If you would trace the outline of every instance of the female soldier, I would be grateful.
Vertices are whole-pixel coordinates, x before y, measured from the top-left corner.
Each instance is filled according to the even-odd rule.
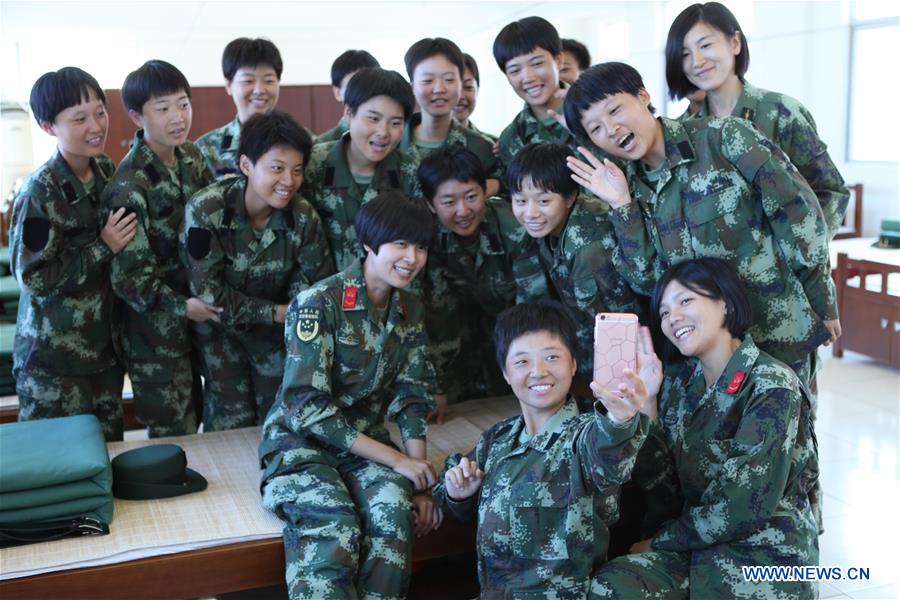
[[[282,378],[284,362],[283,325],[288,302],[301,291],[335,271],[321,221],[309,202],[297,195],[303,179],[303,168],[313,144],[308,134],[288,114],[275,112],[251,116],[243,125],[237,156],[241,176],[220,180],[194,195],[187,206],[182,235],[191,292],[206,302],[224,308],[220,323],[194,323],[195,342],[201,351],[205,379],[204,402],[204,431],[259,425],[273,402]]]
[[[817,528],[808,493],[819,474],[809,402],[794,372],[758,348],[748,332],[752,310],[733,269],[724,259],[702,258],[681,262],[668,269],[653,291],[651,318],[684,359],[668,363],[656,413],[652,395],[644,408],[652,420],[647,440],[641,450],[632,478],[648,491],[650,507],[674,507],[675,511],[650,513],[659,518],[646,524],[653,536],[632,546],[632,554],[612,560],[594,580],[592,592],[604,598],[638,597],[751,598],[814,598],[814,584],[802,581],[758,581],[745,577],[742,567],[761,565],[800,567],[818,564]]]
[[[666,73],[670,96],[674,99],[686,97],[698,89],[706,92],[706,99],[694,116],[737,116],[752,122],[785,152],[815,192],[824,215],[830,240],[841,225],[847,208],[849,193],[839,172],[829,156],[825,143],[819,138],[813,117],[803,105],[789,96],[755,87],[743,79],[749,64],[749,50],[746,39],[736,19],[729,9],[716,1],[703,4],[694,4],[682,11],[670,27],[666,48]]]

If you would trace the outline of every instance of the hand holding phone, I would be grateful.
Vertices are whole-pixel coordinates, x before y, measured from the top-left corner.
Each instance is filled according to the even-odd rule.
[[[636,365],[639,323],[637,315],[630,313],[599,313],[595,319],[594,351],[593,380],[605,388],[620,395],[619,386],[627,381],[624,374],[626,368],[636,373]]]

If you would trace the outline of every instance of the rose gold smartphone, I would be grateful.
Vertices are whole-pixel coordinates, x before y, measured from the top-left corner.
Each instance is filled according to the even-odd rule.
[[[636,372],[637,339],[639,323],[637,315],[630,313],[598,313],[595,319],[594,352],[593,379],[608,389],[618,392],[619,385],[625,381],[623,369],[628,368]]]

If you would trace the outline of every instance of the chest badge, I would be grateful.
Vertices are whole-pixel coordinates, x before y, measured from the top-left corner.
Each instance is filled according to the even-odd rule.
[[[734,374],[732,379],[725,391],[730,394],[735,394],[740,388],[742,384],[745,379],[745,373],[742,371],[736,371]]]
[[[299,340],[305,343],[311,341],[318,335],[319,329],[319,313],[317,309],[305,308],[300,310],[296,329],[296,333]]]

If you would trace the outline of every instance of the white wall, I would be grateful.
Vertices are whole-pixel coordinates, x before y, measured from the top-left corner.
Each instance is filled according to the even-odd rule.
[[[285,60],[284,84],[327,83],[331,60],[348,47],[367,48],[387,67],[403,72],[402,55],[410,44],[423,36],[450,36],[479,62],[483,87],[473,119],[481,128],[497,134],[522,107],[493,60],[491,48],[496,33],[509,21],[535,14],[554,22],[563,37],[577,38],[588,46],[596,62],[615,59],[627,61],[640,71],[660,114],[678,114],[682,109],[666,102],[663,49],[669,24],[691,0],[616,2],[251,2],[0,2],[0,98],[26,103],[30,86],[39,74],[69,64],[81,66],[96,76],[103,87],[118,88],[127,73],[148,58],[160,58],[175,63],[195,86],[221,84],[220,56],[226,42],[241,35],[270,37],[279,47]],[[896,163],[847,163],[846,130],[852,0],[774,2],[743,0],[726,2],[739,19],[749,39],[751,62],[747,77],[755,85],[793,95],[810,109],[832,156],[848,183],[865,183],[864,233],[876,236],[881,218],[900,215],[900,172]],[[53,139],[32,127],[35,164],[44,161],[53,149]]]

